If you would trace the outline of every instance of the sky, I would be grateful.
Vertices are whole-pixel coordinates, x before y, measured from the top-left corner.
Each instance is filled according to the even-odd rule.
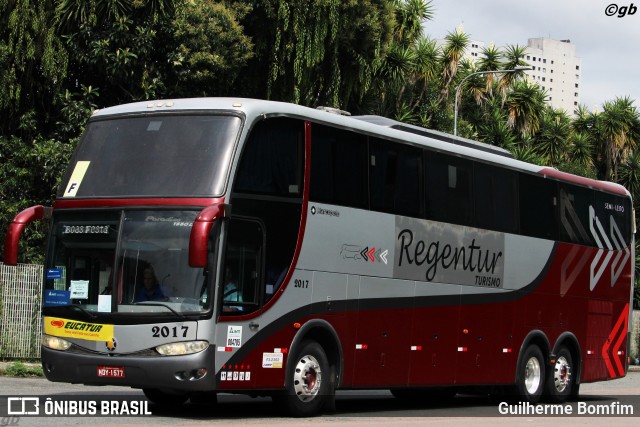
[[[559,40],[569,39],[576,47],[576,54],[582,60],[580,103],[592,110],[602,111],[602,103],[621,97],[628,96],[635,100],[635,105],[640,111],[640,1],[600,0],[430,0],[434,13],[433,19],[425,23],[425,32],[432,38],[443,38],[462,24],[465,32],[474,40],[482,41],[486,47],[492,42],[497,46],[516,45],[527,46],[528,39],[543,37]],[[627,10],[626,16],[620,16],[625,5]],[[633,4],[637,10],[632,14],[633,9],[628,7]],[[616,12],[611,16],[607,16],[607,12]]]

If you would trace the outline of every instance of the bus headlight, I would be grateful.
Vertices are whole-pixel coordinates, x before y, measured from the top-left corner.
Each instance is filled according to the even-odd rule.
[[[65,351],[71,347],[72,343],[68,341],[61,338],[45,334],[43,334],[41,340],[42,345],[49,348],[56,350]]]
[[[201,352],[207,348],[209,344],[207,341],[191,341],[187,342],[179,342],[175,343],[165,344],[155,347],[157,352],[164,356],[185,355]]]

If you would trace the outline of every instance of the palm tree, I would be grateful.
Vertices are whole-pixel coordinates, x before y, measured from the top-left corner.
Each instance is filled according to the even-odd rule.
[[[514,129],[523,137],[535,134],[540,128],[542,115],[545,108],[545,102],[546,92],[541,90],[537,84],[526,81],[516,81],[513,85],[511,92],[509,92],[506,99],[506,103],[508,114],[508,123],[510,127]],[[500,84],[503,84],[501,79]]]
[[[506,113],[498,106],[493,106],[489,105],[489,113],[485,114],[484,123],[479,126],[478,136],[480,141],[500,147],[504,148],[511,151],[517,148],[516,143],[516,139],[511,128],[508,126]],[[495,99],[492,103],[496,103]]]
[[[482,52],[483,56],[478,60],[478,67],[479,71],[492,71],[504,69],[501,60],[503,56],[499,49],[496,48],[492,43],[490,46],[483,48]],[[496,74],[486,74],[486,80],[485,91],[490,93],[492,90]]]
[[[536,147],[538,151],[548,162],[551,165],[557,166],[567,159],[569,148],[569,138],[571,131],[570,120],[567,114],[563,111],[547,108],[542,115],[542,123]]]
[[[640,151],[635,150],[631,152],[625,162],[620,165],[619,170],[619,180],[618,182],[626,187],[632,195],[634,200],[638,204],[640,200]]]
[[[456,76],[463,55],[469,43],[469,36],[460,29],[456,29],[456,31],[448,33],[446,37],[446,43],[443,49],[442,56],[442,88],[438,101],[441,105],[448,97],[450,88],[453,81]]]
[[[596,122],[597,130],[602,139],[599,149],[600,155],[604,165],[604,179],[617,180],[617,169],[619,164],[626,159],[628,153],[634,149],[640,136],[640,115],[634,105],[632,100],[627,96],[606,102],[603,106],[603,112],[599,114]]]
[[[438,60],[439,62],[438,50],[436,46],[436,41],[426,37],[420,37],[413,47],[414,55],[414,61],[411,80],[414,86],[414,97],[413,104],[415,109],[421,104],[429,85],[432,85],[438,74]]]
[[[568,160],[585,168],[593,169],[594,165],[594,146],[589,135],[585,133],[576,133],[574,130],[569,153]]]
[[[526,52],[526,48],[518,45],[508,45],[502,56],[505,58],[504,69],[514,70],[518,67],[526,66],[528,65],[524,60]],[[520,80],[523,75],[524,77],[524,70],[511,73],[507,73],[503,75],[499,82],[498,88],[504,100],[506,100],[508,91],[513,87],[516,81]]]
[[[433,19],[433,8],[431,1],[419,0],[394,0],[395,13],[396,19],[396,24],[394,28],[394,41],[407,46],[414,45],[423,36],[423,22]]]

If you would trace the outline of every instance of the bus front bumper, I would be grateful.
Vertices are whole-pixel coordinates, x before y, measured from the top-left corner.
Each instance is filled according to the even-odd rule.
[[[138,357],[128,356],[112,356],[96,354],[83,354],[71,352],[53,350],[46,347],[41,348],[41,358],[44,373],[49,381],[91,385],[118,385],[138,388],[167,389],[185,391],[213,391],[216,386],[216,380],[214,360],[215,351],[214,347],[210,346],[205,350],[195,354],[180,356]]]

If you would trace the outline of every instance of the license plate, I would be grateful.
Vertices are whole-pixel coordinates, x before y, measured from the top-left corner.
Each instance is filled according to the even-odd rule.
[[[97,377],[120,378],[125,378],[125,372],[124,367],[104,366],[97,366]]]

